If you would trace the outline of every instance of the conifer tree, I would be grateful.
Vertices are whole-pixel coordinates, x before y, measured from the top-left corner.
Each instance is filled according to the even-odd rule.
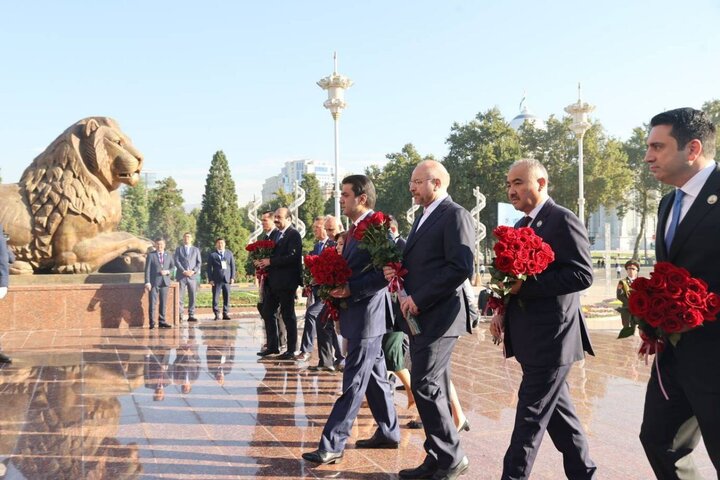
[[[148,233],[151,238],[163,237],[166,241],[167,248],[170,252],[178,245],[183,234],[187,231],[194,232],[194,226],[191,217],[185,211],[183,207],[184,200],[182,194],[182,190],[178,188],[175,180],[171,176],[156,182],[157,187],[149,192],[149,212]]]
[[[122,215],[118,229],[139,236],[146,236],[148,225],[149,216],[148,203],[148,190],[144,181],[140,180],[134,187],[127,187],[122,193]]]
[[[226,156],[222,151],[217,151],[213,157],[206,180],[201,209],[197,222],[197,232],[198,246],[203,250],[203,260],[214,249],[215,239],[222,236],[225,240],[227,247],[232,251],[235,257],[236,265],[244,265],[247,254],[245,248],[249,235],[248,230],[243,227],[234,183]]]

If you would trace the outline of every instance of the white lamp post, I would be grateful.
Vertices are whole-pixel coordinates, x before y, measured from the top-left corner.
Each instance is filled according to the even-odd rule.
[[[344,95],[346,89],[353,85],[353,81],[347,77],[337,73],[337,56],[335,52],[333,56],[334,62],[334,70],[332,74],[318,81],[317,85],[323,89],[328,91],[328,99],[323,103],[324,107],[330,110],[334,123],[335,163],[335,177],[334,194],[335,214],[336,218],[340,219],[340,208],[339,199],[340,195],[339,178],[339,119],[341,112],[346,106]]]
[[[594,111],[595,107],[581,100],[581,87],[578,83],[578,99],[577,103],[571,104],[564,109],[568,114],[572,115],[573,121],[570,128],[576,136],[578,140],[578,165],[579,177],[578,206],[578,216],[583,225],[585,225],[584,193],[583,152],[583,138],[585,133],[591,126],[587,117],[590,112]]]

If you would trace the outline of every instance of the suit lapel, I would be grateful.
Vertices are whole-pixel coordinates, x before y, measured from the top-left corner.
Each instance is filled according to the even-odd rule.
[[[419,228],[416,223],[420,221],[420,219],[418,219],[413,227],[412,238],[409,238],[405,248],[406,253],[414,246],[418,239],[424,235],[439,219],[448,207],[452,201],[451,197],[449,196],[440,202],[440,203],[429,215],[423,222]]]
[[[358,241],[353,238],[349,235],[348,235],[345,242],[343,250],[342,256],[347,259],[352,251],[357,247]],[[363,217],[363,220],[367,218],[375,212],[373,210],[369,210],[369,211],[365,217]]]
[[[668,255],[668,260],[672,260],[685,241],[689,238],[696,227],[710,211],[716,207],[718,194],[720,194],[720,172],[717,165],[715,169],[707,180],[688,211],[678,225]],[[664,239],[665,226],[667,219],[667,212],[663,215],[662,228],[660,231],[663,243],[662,247],[665,248]],[[715,195],[715,202],[711,203],[707,201],[711,195]],[[670,205],[673,203],[670,198],[666,204]]]
[[[550,197],[546,202],[538,213],[536,217],[532,222],[530,226],[540,237],[543,237],[543,233],[545,225],[547,222],[547,218],[550,214],[555,205],[554,201]]]

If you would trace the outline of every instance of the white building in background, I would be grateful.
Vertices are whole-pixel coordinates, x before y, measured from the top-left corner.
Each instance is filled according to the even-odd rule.
[[[262,201],[265,202],[272,200],[276,191],[281,188],[288,193],[292,192],[295,182],[300,183],[304,174],[314,174],[318,180],[325,199],[326,200],[331,196],[334,183],[334,167],[315,160],[305,159],[287,161],[282,168],[280,174],[266,179],[263,185],[262,192]]]

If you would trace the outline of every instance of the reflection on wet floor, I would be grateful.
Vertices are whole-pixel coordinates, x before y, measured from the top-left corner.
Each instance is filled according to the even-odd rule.
[[[264,338],[259,317],[222,322],[205,321],[164,332],[137,328],[4,333],[0,341],[15,362],[0,369],[0,475],[7,479],[243,478],[293,478],[392,479],[400,469],[416,466],[424,458],[422,430],[402,429],[401,450],[355,450],[354,440],[371,436],[374,430],[371,413],[364,407],[355,424],[342,464],[317,467],[300,459],[301,452],[314,449],[341,384],[340,374],[307,371],[307,366],[318,363],[314,354],[309,362],[260,361],[255,354]],[[575,365],[569,379],[571,394],[590,441],[591,455],[599,468],[599,479],[653,479],[637,437],[649,367],[635,359],[636,339],[615,340],[615,332],[591,332],[597,355]],[[471,463],[470,479],[499,479],[502,458],[512,429],[520,371],[515,360],[505,360],[483,330],[460,341],[453,358],[453,378],[472,429],[461,437]],[[533,479],[562,479],[562,459],[546,437],[533,470]],[[701,444],[694,458],[709,479],[716,474]],[[401,426],[411,419],[404,392],[395,392]]]

